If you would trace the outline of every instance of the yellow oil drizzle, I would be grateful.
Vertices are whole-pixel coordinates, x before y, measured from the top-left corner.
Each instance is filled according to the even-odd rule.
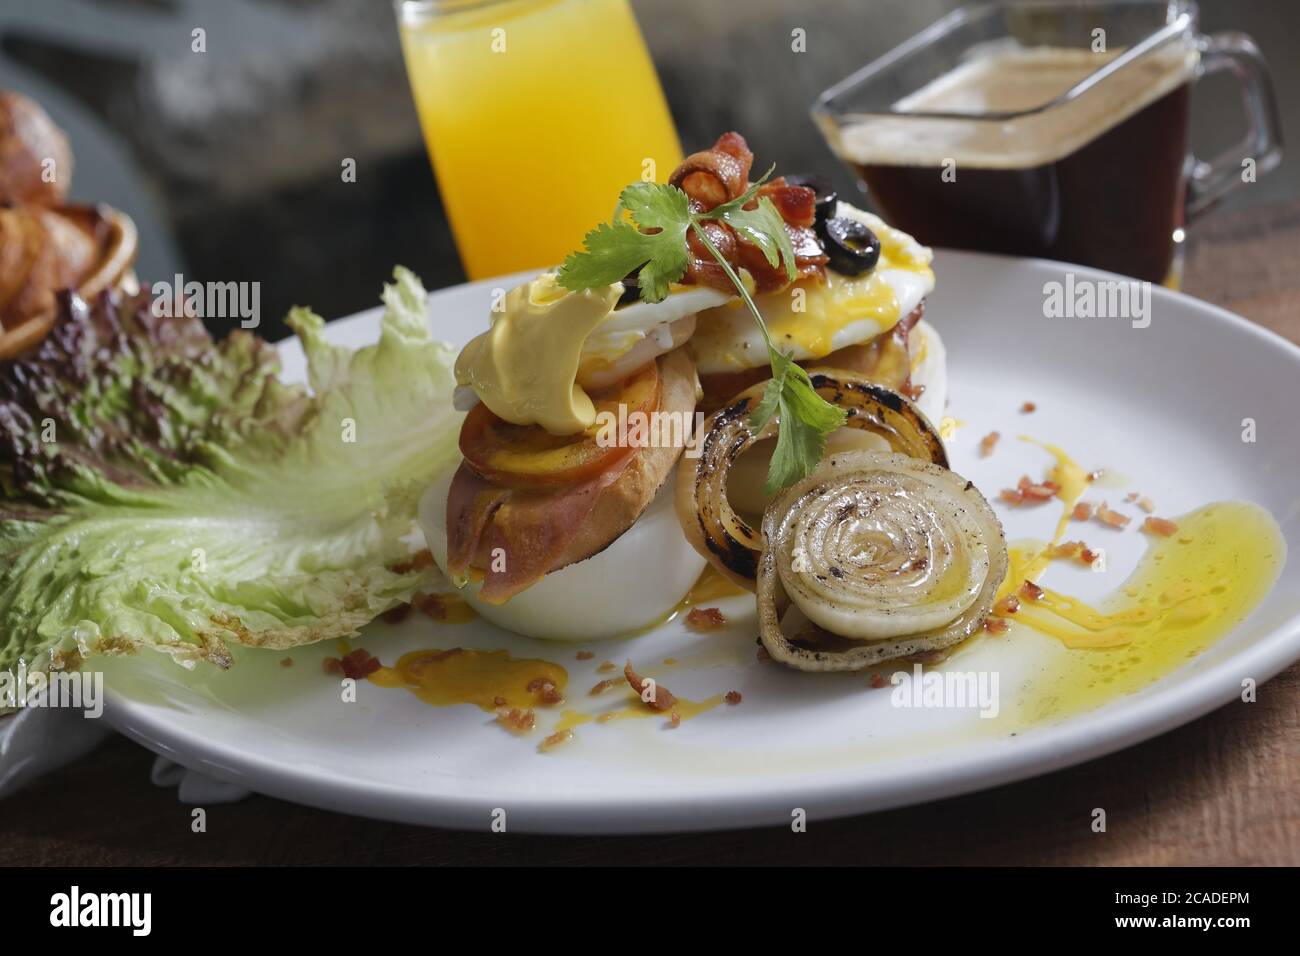
[[[1095,609],[1074,598],[1044,587],[1041,600],[1022,601],[1014,619],[1077,649],[1113,648],[1131,644],[1175,649],[1180,659],[1207,645],[1214,636],[1239,622],[1268,592],[1280,569],[1286,546],[1272,518],[1262,509],[1246,502],[1218,502],[1177,518],[1178,532],[1169,538],[1155,538],[1125,585]],[[1013,555],[1013,572],[1023,556]]]
[[[576,727],[595,721],[597,714],[571,709],[564,709],[555,727],[556,732],[571,730]]]
[[[1037,601],[1021,598],[1018,610],[1003,617],[1059,641],[1062,649],[1044,673],[1035,678],[1021,707],[1031,718],[1057,717],[1092,709],[1113,698],[1136,691],[1194,657],[1238,625],[1267,596],[1285,561],[1286,545],[1277,523],[1264,509],[1246,502],[1215,502],[1173,520],[1179,529],[1169,537],[1153,537],[1135,570],[1116,592],[1094,606],[1042,585],[1038,580],[1055,558],[1053,548],[1064,538],[1074,506],[1090,486],[1088,474],[1059,447],[1036,442],[1056,459],[1051,477],[1059,486],[1062,513],[1050,542],[1018,545],[1010,548],[1010,568],[998,596],[1014,593],[1029,579],[1043,589]]]
[[[1038,445],[1054,457],[1055,463],[1049,478],[1060,487],[1055,496],[1062,502],[1063,508],[1051,540],[1030,554],[1012,555],[1012,562],[1007,576],[999,590],[998,597],[1003,597],[1019,588],[1025,580],[1035,581],[1046,569],[1053,559],[1053,547],[1061,542],[1068,527],[1074,506],[1088,490],[1089,484],[1088,474],[1063,450],[1055,445],[1039,442],[1026,436],[1021,436],[1022,440]]]
[[[750,593],[724,576],[711,565],[707,565],[687,594],[673,606],[649,624],[625,636],[634,637],[649,633],[671,622],[684,613],[700,605],[730,597],[746,595]]]
[[[391,667],[383,667],[368,676],[370,681],[380,686],[408,690],[426,703],[436,706],[473,704],[489,712],[500,706],[527,708],[539,705],[542,701],[537,688],[540,682],[550,682],[562,695],[569,677],[563,666],[541,659],[515,659],[505,650],[481,651],[464,648],[418,650],[405,654]]]

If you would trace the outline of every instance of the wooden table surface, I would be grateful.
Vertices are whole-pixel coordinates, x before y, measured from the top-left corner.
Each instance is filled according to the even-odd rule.
[[[1255,704],[1233,704],[1161,737],[1120,753],[1040,778],[934,804],[832,822],[811,822],[806,833],[794,834],[788,828],[646,837],[568,838],[452,832],[356,819],[259,796],[208,809],[208,833],[191,834],[189,812],[172,791],[149,784],[150,753],[116,736],[88,757],[39,781],[0,805],[0,861],[10,865],[203,864],[365,864],[588,863],[661,865],[698,863],[1191,865],[1196,864],[1300,864],[1300,668],[1298,664],[1265,684]],[[1300,342],[1300,202],[1207,218],[1191,230],[1185,289]],[[1095,835],[1089,826],[1092,807],[1107,808],[1108,832]]]

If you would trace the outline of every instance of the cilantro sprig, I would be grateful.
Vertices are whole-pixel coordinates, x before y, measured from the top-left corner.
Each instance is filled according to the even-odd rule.
[[[771,169],[737,198],[706,211],[691,211],[688,195],[675,186],[652,183],[633,183],[621,191],[613,222],[600,224],[584,237],[585,250],[568,255],[559,270],[558,284],[572,291],[605,287],[638,270],[639,297],[646,302],[662,302],[672,284],[685,274],[689,261],[687,237],[692,232],[720,265],[753,316],[766,345],[773,374],[749,420],[756,431],[775,418],[780,427],[764,490],[771,495],[810,474],[822,457],[828,434],[844,424],[846,413],[818,396],[806,371],[796,364],[792,354],[781,352],[774,343],[765,322],[742,279],[709,237],[703,224],[709,220],[727,223],[739,236],[759,249],[771,267],[782,265],[791,282],[796,276],[794,251],[780,214],[768,198],[756,195]]]

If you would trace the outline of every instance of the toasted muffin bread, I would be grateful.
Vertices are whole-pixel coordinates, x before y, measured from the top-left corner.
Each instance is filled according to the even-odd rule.
[[[628,464],[618,479],[601,491],[599,499],[579,533],[561,553],[551,570],[557,570],[577,561],[583,560],[605,549],[635,522],[651,502],[668,477],[681,454],[684,446],[672,447],[648,447],[640,450]],[[694,363],[685,349],[679,348],[658,358],[661,387],[659,413],[681,414],[689,423],[695,408],[697,382]]]

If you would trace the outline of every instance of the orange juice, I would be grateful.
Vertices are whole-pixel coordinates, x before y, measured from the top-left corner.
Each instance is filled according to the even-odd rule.
[[[558,264],[598,222],[610,220],[619,190],[632,181],[664,179],[681,159],[681,149],[656,73],[627,0],[433,0],[398,5],[403,51],[422,128],[465,270],[471,279]]]

